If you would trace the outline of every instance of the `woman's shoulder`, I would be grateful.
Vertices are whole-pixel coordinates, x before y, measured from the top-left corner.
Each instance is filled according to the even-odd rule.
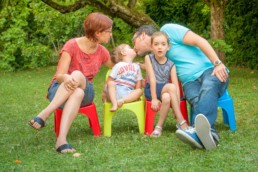
[[[76,44],[76,38],[72,38],[70,39],[65,43],[64,47],[74,47]]]
[[[104,46],[100,44],[98,46],[98,50],[108,52],[107,48]]]
[[[76,39],[78,38],[73,38],[69,39],[66,43],[68,43],[72,44],[76,43]]]

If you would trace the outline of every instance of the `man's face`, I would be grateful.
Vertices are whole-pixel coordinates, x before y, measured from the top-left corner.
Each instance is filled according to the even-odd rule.
[[[139,35],[138,33],[135,33],[132,40],[134,45],[134,50],[136,51],[137,55],[142,56],[143,56],[149,52],[150,50],[150,42],[147,41],[150,41],[149,36],[147,36],[147,35],[143,33]]]

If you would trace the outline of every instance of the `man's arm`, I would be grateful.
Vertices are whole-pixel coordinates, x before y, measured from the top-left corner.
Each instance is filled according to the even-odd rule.
[[[198,35],[191,31],[188,31],[185,35],[183,39],[183,43],[186,44],[199,47],[209,59],[214,65],[215,66],[212,75],[216,75],[217,78],[222,82],[226,82],[228,75],[225,65],[222,63],[220,63],[220,60],[216,53],[212,47],[207,40]],[[219,64],[216,64],[217,63]]]

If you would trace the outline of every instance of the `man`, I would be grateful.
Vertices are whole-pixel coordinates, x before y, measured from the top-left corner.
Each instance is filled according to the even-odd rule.
[[[217,99],[222,96],[228,85],[228,71],[224,64],[219,59],[216,53],[207,40],[206,40],[189,29],[180,25],[174,24],[166,24],[159,30],[164,32],[168,35],[171,47],[167,53],[167,57],[174,62],[177,68],[177,75],[183,86],[184,93],[191,106],[192,112],[193,125],[194,129],[190,126],[188,130],[183,130],[179,128],[176,132],[176,134],[179,139],[195,148],[215,149],[219,141],[219,137],[216,131],[214,124],[217,117]],[[134,48],[138,55],[142,56],[151,51],[151,35],[156,31],[155,28],[149,25],[143,25],[135,33],[133,37]]]

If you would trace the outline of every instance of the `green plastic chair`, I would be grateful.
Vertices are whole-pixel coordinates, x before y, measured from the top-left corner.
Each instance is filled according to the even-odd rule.
[[[138,123],[139,128],[139,132],[140,134],[144,134],[145,124],[145,112],[144,108],[145,104],[145,101],[143,96],[140,97],[142,98],[138,101],[133,102],[129,103],[124,103],[122,107],[118,108],[117,111],[113,112],[110,112],[111,106],[112,108],[112,103],[110,102],[104,102],[104,136],[110,137],[111,135],[111,131],[112,119],[116,112],[120,111],[121,110],[129,110],[133,112],[136,115]],[[109,69],[106,75],[106,81],[108,77],[110,72],[111,72],[111,69]]]

